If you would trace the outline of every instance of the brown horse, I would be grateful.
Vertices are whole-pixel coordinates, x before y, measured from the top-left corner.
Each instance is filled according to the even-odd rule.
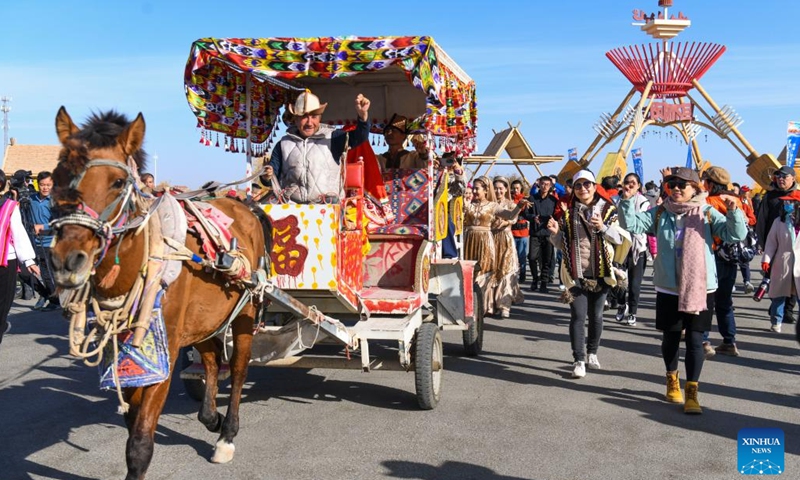
[[[94,297],[109,299],[123,295],[131,290],[138,273],[146,259],[143,235],[109,224],[118,218],[133,219],[143,214],[131,170],[144,168],[145,153],[141,149],[145,133],[145,124],[141,112],[133,122],[113,111],[94,115],[79,129],[62,106],[56,117],[56,131],[63,147],[54,174],[55,216],[83,219],[59,227],[56,231],[56,241],[51,253],[54,277],[59,286],[70,289],[90,283]],[[172,372],[181,347],[193,345],[200,351],[206,374],[205,397],[197,417],[209,431],[220,433],[212,461],[218,463],[230,462],[234,453],[233,439],[238,432],[240,399],[250,357],[253,324],[257,306],[249,301],[232,322],[234,345],[230,365],[232,380],[230,405],[224,418],[216,409],[217,384],[221,344],[217,339],[205,340],[226,322],[243,294],[242,288],[227,284],[224,276],[206,272],[199,264],[184,262],[179,276],[168,288],[162,300]],[[153,455],[155,430],[166,399],[170,383],[169,379],[162,383],[140,388],[123,389],[124,398],[130,407],[124,417],[129,433],[126,449],[127,479],[143,479]],[[251,265],[256,266],[265,249],[265,225],[239,200],[221,198],[213,201],[213,205],[234,220],[230,230]],[[101,256],[105,244],[119,253],[118,277],[113,282],[102,282],[113,268],[115,255]],[[202,257],[199,238],[188,234],[186,246]],[[128,216],[119,216],[119,212],[128,212]],[[121,230],[126,233],[113,235]]]

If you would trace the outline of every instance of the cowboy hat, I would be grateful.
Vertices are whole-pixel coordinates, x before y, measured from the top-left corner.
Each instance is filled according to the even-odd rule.
[[[408,134],[408,129],[407,127],[408,121],[407,117],[400,115],[395,113],[391,118],[384,128],[383,131],[385,135],[391,128],[395,128],[404,134]]]
[[[306,90],[297,97],[294,106],[290,104],[288,106],[288,110],[292,115],[300,117],[307,115],[321,115],[327,106],[327,103],[323,104],[320,104],[319,98],[308,90]]]

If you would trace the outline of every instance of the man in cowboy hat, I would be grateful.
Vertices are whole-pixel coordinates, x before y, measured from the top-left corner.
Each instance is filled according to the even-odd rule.
[[[345,149],[345,140],[351,148],[367,140],[370,127],[368,120],[370,101],[360,93],[355,100],[355,107],[358,118],[356,129],[348,132],[328,125],[323,125],[319,122],[328,103],[321,104],[317,96],[307,90],[298,96],[294,104],[287,107],[293,123],[274,148],[268,165],[262,177],[263,182],[277,177],[282,197],[297,203],[337,203],[342,195],[342,188],[339,164],[341,156]]]
[[[391,119],[384,128],[384,138],[390,150],[378,156],[377,158],[382,170],[391,169],[406,169],[425,168],[427,165],[427,158],[421,158],[417,152],[405,150],[405,143],[408,134],[408,130],[407,126],[408,122],[407,118],[401,115],[394,114]]]

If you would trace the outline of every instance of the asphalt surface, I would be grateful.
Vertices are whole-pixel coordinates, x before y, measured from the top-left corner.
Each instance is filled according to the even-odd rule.
[[[413,373],[251,368],[241,410],[241,427],[234,460],[225,466],[209,463],[216,437],[195,420],[199,404],[186,396],[179,380],[174,383],[157,431],[156,450],[147,479],[487,479],[741,479],[737,471],[737,434],[741,428],[781,428],[785,434],[785,478],[800,478],[800,428],[797,424],[800,395],[798,352],[793,325],[786,325],[782,334],[768,332],[767,302],[757,303],[741,293],[734,294],[741,357],[717,357],[705,364],[700,384],[701,417],[682,414],[682,407],[664,402],[664,368],[660,355],[660,337],[653,324],[653,290],[647,277],[636,327],[618,326],[608,311],[599,356],[603,369],[572,380],[567,307],[556,302],[557,294],[526,293],[526,305],[513,309],[511,320],[488,319],[484,354],[477,358],[464,357],[459,332],[445,332],[445,366],[442,401],[434,411],[419,411],[415,400]],[[96,371],[67,356],[66,322],[58,312],[34,312],[30,301],[16,303],[11,316],[12,327],[0,349],[0,479],[55,479],[72,480],[124,478],[126,433],[113,392],[98,391]],[[220,404],[228,404],[224,387]],[[718,345],[720,338],[715,331],[711,339]]]

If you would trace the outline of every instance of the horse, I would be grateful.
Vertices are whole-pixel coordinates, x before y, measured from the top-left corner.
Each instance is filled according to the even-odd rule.
[[[131,123],[125,115],[112,111],[93,113],[79,129],[62,105],[56,116],[56,132],[62,147],[54,174],[54,218],[70,216],[79,220],[54,224],[55,241],[51,249],[53,273],[57,285],[64,289],[75,289],[87,285],[95,298],[110,299],[124,295],[131,291],[138,273],[147,260],[144,235],[110,223],[119,218],[128,222],[146,214],[142,195],[135,186],[135,170],[144,170],[147,155],[142,148],[145,134],[145,122],[141,112]],[[205,395],[197,417],[208,430],[219,434],[211,462],[226,463],[233,459],[235,448],[233,441],[238,432],[240,400],[250,358],[254,321],[259,305],[249,302],[238,312],[230,325],[233,333],[233,348],[230,360],[231,384],[230,404],[225,417],[217,411],[216,401],[218,376],[221,359],[221,341],[212,338],[233,313],[244,290],[231,285],[222,275],[207,271],[200,264],[184,261],[177,279],[167,288],[161,303],[167,335],[171,374],[174,370],[181,347],[194,346],[200,352],[205,371]],[[154,451],[154,433],[167,397],[172,374],[165,382],[143,387],[122,389],[122,396],[129,406],[123,417],[128,430],[126,449],[127,480],[144,479]],[[211,201],[215,207],[234,220],[229,230],[252,266],[257,265],[264,253],[268,225],[238,199],[220,198]],[[189,234],[184,245],[202,258],[201,239]],[[117,255],[103,255],[104,251],[114,251]]]

